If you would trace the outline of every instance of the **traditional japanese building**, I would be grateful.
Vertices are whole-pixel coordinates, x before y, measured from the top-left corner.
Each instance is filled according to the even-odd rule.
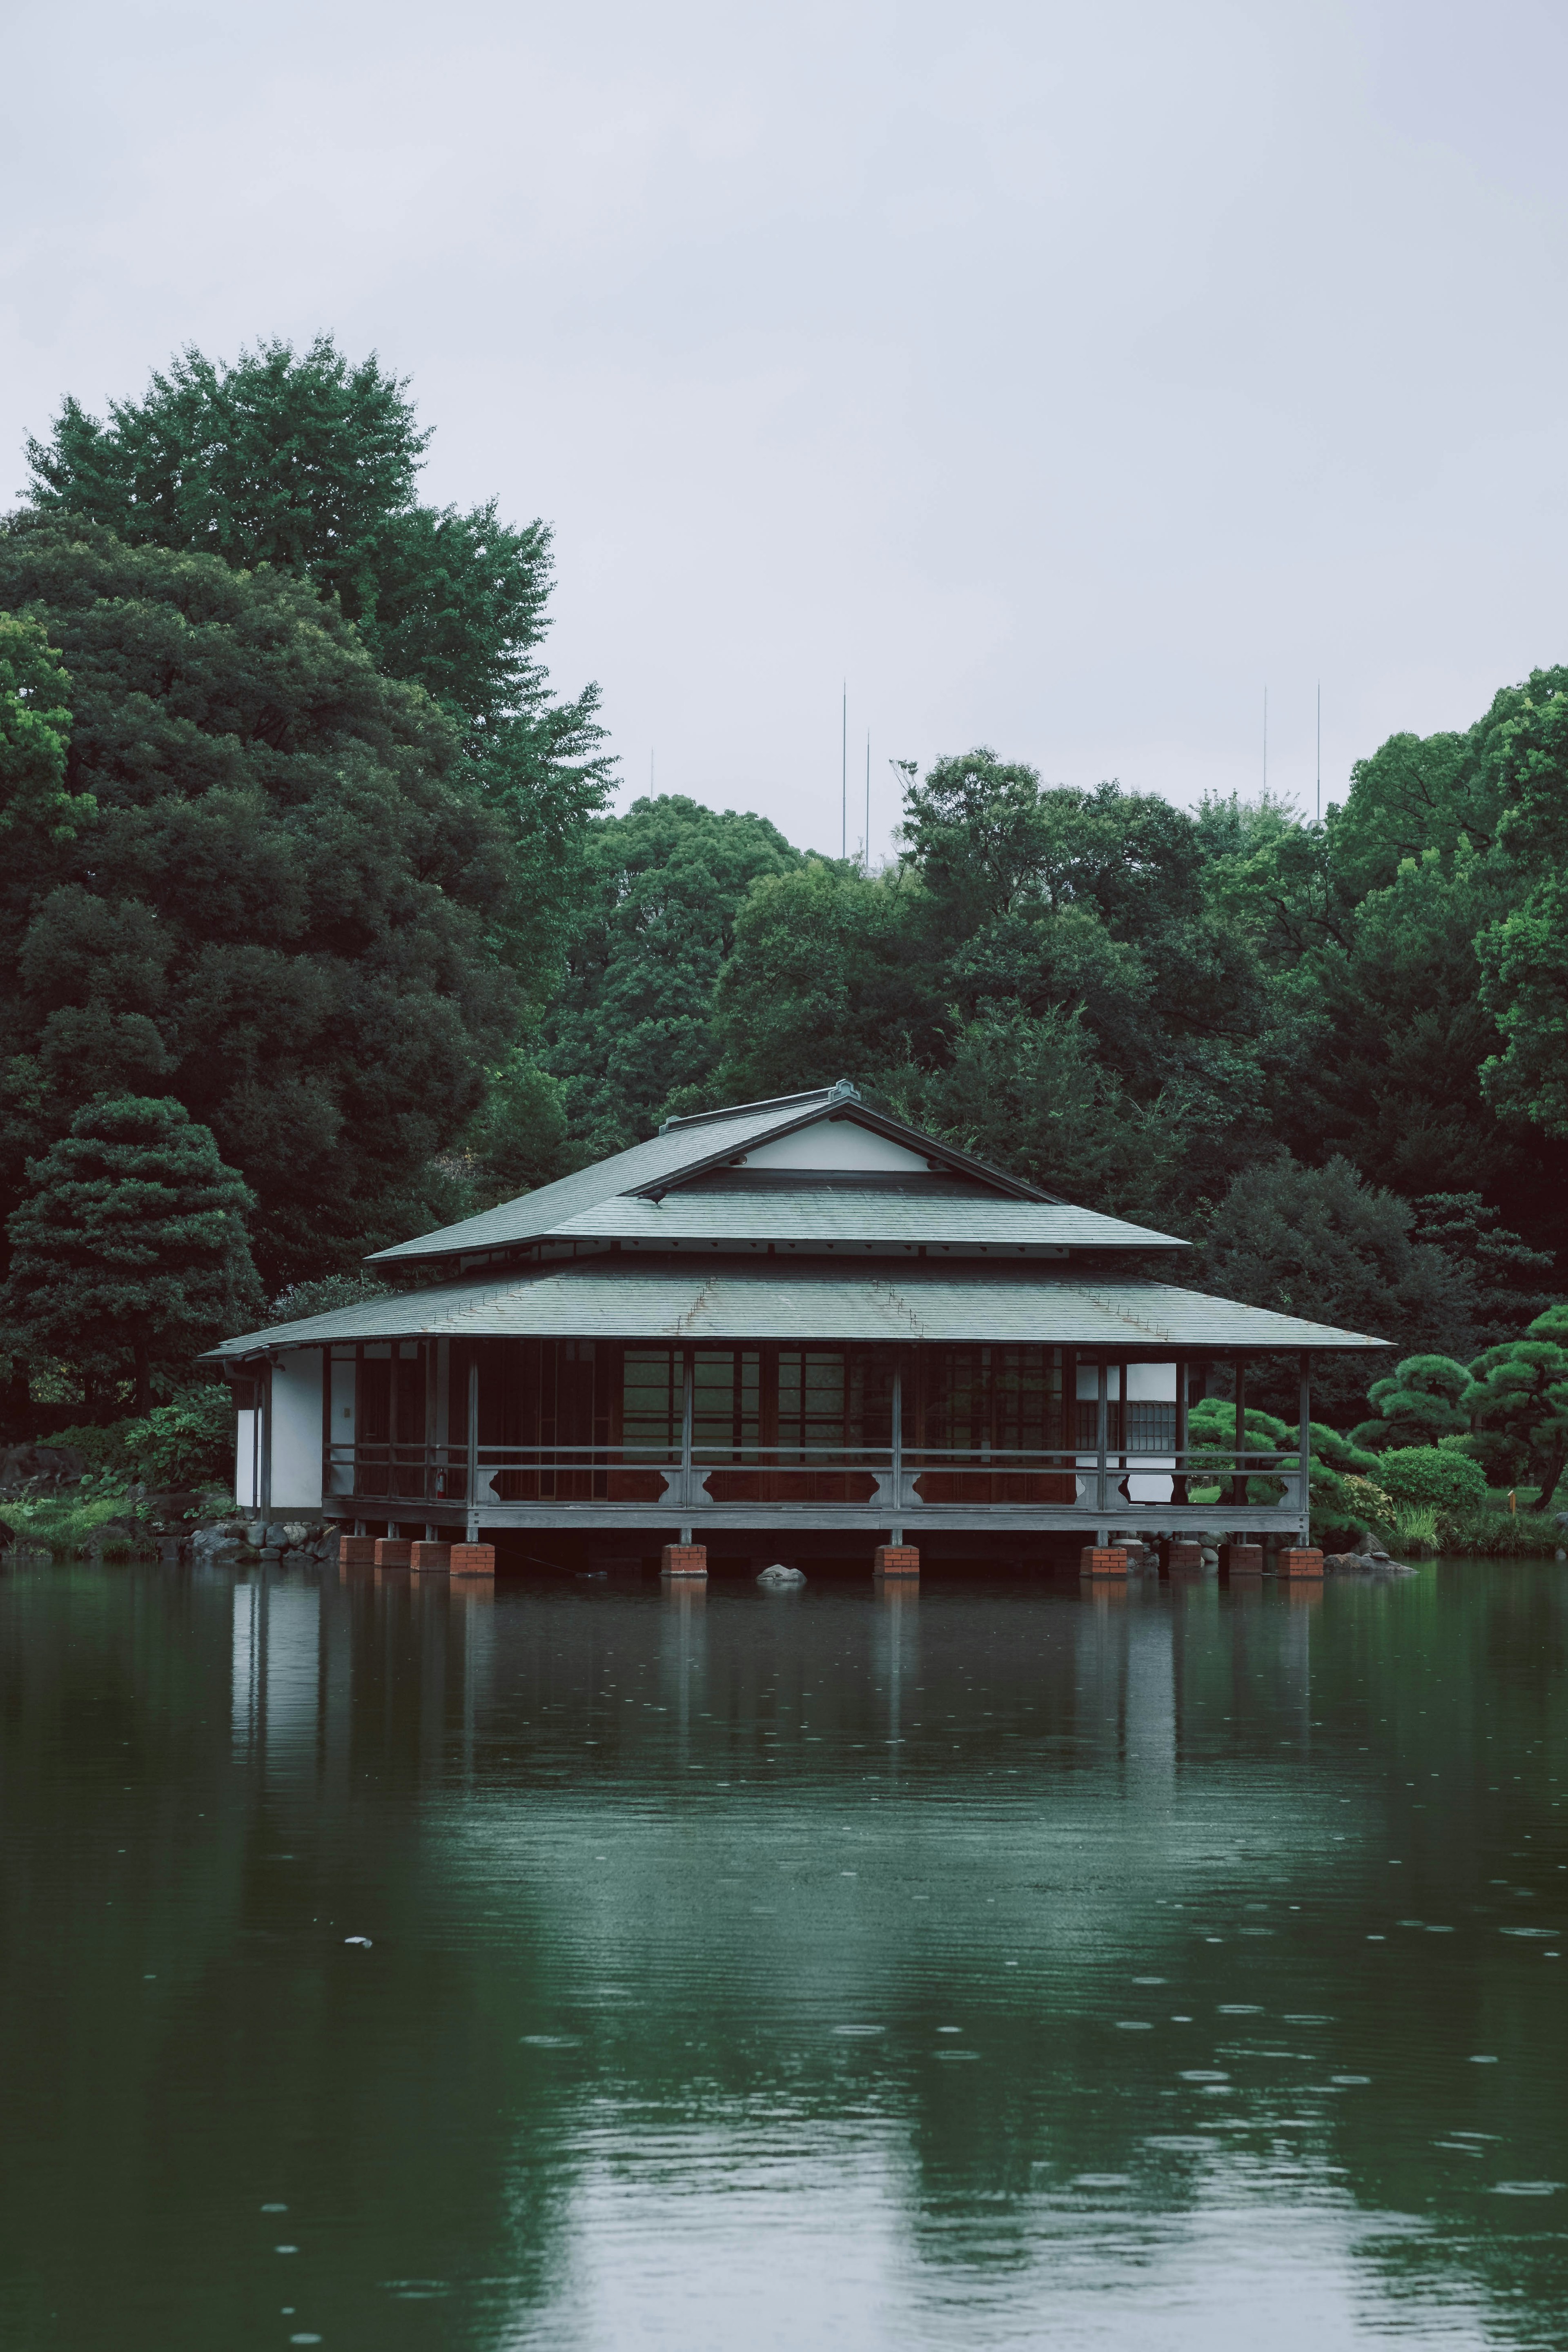
[[[1216,1528],[1298,1546],[1307,1542],[1307,1455],[1246,1453],[1239,1419],[1249,1359],[1294,1359],[1304,1440],[1314,1354],[1381,1347],[1378,1339],[1177,1287],[1184,1243],[1044,1192],[873,1109],[843,1080],[833,1088],[671,1120],[651,1139],[497,1209],[378,1254],[369,1264],[396,1286],[390,1297],[229,1339],[215,1352],[239,1396],[237,1498],[267,1517],[330,1514],[351,1534],[493,1547],[499,1563],[631,1564],[689,1548],[668,1566],[858,1559],[912,1569],[918,1557],[1069,1564],[1121,1533],[1181,1539]],[[1189,1447],[1189,1402],[1235,1384],[1237,1448]]]

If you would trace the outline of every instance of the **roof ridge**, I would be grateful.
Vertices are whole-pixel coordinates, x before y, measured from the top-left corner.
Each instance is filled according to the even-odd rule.
[[[781,1097],[763,1098],[748,1103],[726,1106],[702,1112],[672,1117],[662,1123],[658,1129],[659,1134],[731,1118],[837,1097],[858,1101],[861,1098],[858,1090],[849,1080],[840,1078],[830,1087],[815,1088]]]

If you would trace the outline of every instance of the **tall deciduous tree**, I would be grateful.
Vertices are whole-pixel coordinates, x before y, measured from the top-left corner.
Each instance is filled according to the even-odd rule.
[[[590,879],[584,908],[571,943],[565,982],[543,1028],[541,1054],[545,1067],[561,1082],[574,1139],[586,1158],[618,1149],[638,1139],[674,1097],[700,1097],[711,1080],[721,1050],[712,1025],[715,989],[752,883],[798,868],[801,856],[771,823],[751,814],[713,811],[679,795],[638,799],[626,814],[595,825],[586,845]]]
[[[38,867],[0,946],[0,1208],[18,1197],[25,1154],[41,1152],[94,1092],[174,1095],[257,1194],[256,1242],[268,1283],[322,1273],[409,1229],[424,1164],[472,1115],[517,1029],[520,991],[491,944],[511,883],[504,824],[477,786],[456,730],[422,691],[379,676],[354,631],[302,581],[153,546],[129,549],[98,525],[32,520],[0,530],[0,611],[35,616],[60,652],[71,680],[67,792],[93,794],[97,816]]]
[[[104,1096],[78,1110],[66,1134],[28,1167],[28,1194],[10,1216],[11,1265],[0,1311],[29,1350],[47,1352],[81,1367],[89,1388],[130,1375],[135,1412],[147,1412],[154,1371],[178,1372],[194,1350],[243,1323],[260,1301],[244,1225],[251,1197],[238,1174],[222,1161],[212,1135],[173,1099]]]
[[[581,875],[581,827],[604,803],[610,779],[595,685],[558,701],[540,656],[552,577],[552,532],[542,521],[507,525],[493,499],[467,510],[419,504],[416,482],[430,433],[419,426],[406,383],[385,371],[374,356],[352,363],[326,336],[298,354],[287,341],[262,341],[230,365],[189,348],[153,378],[144,400],[112,403],[105,422],[68,398],[47,440],[28,442],[32,510],[45,517],[81,516],[110,528],[124,543],[213,555],[235,569],[269,568],[307,579],[354,625],[377,667],[422,687],[449,717],[513,843],[510,887],[500,913],[510,959],[532,993],[542,994],[554,975]]]

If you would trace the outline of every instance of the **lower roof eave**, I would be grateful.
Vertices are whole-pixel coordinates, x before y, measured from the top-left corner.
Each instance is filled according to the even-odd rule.
[[[426,1339],[563,1338],[642,1344],[870,1344],[1050,1345],[1095,1353],[1159,1360],[1180,1354],[1388,1352],[1385,1339],[1171,1286],[1152,1278],[1021,1265],[943,1266],[730,1258],[691,1261],[584,1261],[402,1292],[303,1320],[237,1336],[207,1352],[205,1361],[232,1367],[292,1349]]]

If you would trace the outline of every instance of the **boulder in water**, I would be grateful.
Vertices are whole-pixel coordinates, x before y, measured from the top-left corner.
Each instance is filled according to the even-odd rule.
[[[763,1569],[756,1579],[757,1585],[769,1590],[782,1590],[796,1588],[805,1584],[806,1578],[801,1570],[781,1563],[774,1563]]]

